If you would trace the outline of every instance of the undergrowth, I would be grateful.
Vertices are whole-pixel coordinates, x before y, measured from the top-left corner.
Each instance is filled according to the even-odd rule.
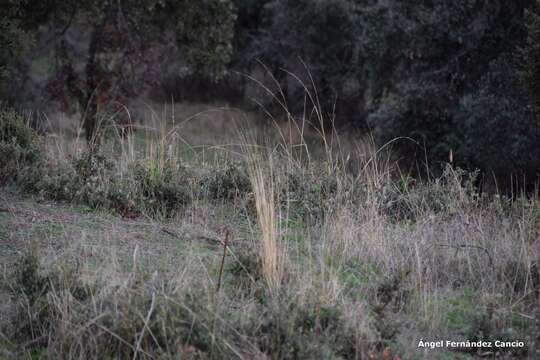
[[[203,161],[180,162],[167,142],[152,144],[160,151],[142,155],[83,150],[61,159],[48,157],[39,137],[12,114],[15,126],[2,124],[1,148],[9,154],[9,160],[0,160],[4,182],[13,182],[36,197],[111,210],[124,217],[145,217],[174,224],[188,218],[207,232],[218,224],[228,230],[212,245],[191,244],[166,272],[154,265],[137,266],[137,249],[159,245],[138,241],[132,256],[117,262],[108,254],[98,256],[81,246],[62,250],[62,255],[52,261],[38,251],[22,254],[13,268],[5,270],[1,291],[9,293],[10,312],[0,328],[0,334],[10,356],[81,358],[179,358],[365,359],[454,358],[457,353],[440,350],[421,352],[417,347],[419,339],[486,340],[522,340],[523,348],[498,350],[500,356],[536,358],[539,354],[540,326],[538,299],[540,292],[540,208],[535,197],[508,198],[498,194],[479,194],[475,186],[476,175],[448,165],[442,175],[425,181],[408,177],[375,152],[358,162],[356,174],[346,171],[347,164],[328,149],[328,159],[303,163],[270,147],[211,165]],[[481,356],[486,349],[458,349],[462,356]],[[163,228],[179,242],[173,246],[183,247],[184,235]],[[216,221],[218,209],[227,209],[230,214]]]

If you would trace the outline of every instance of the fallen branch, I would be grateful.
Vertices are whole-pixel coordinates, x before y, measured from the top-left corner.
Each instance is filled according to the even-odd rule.
[[[456,253],[461,249],[465,249],[467,248],[479,250],[483,251],[487,256],[488,257],[490,266],[493,266],[493,259],[489,251],[485,248],[481,246],[476,245],[462,244],[458,244],[454,245],[450,244],[434,244],[434,246],[452,248],[456,249]]]

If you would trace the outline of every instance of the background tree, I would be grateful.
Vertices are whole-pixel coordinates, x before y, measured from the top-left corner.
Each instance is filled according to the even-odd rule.
[[[527,86],[531,96],[537,107],[540,106],[540,17],[539,13],[540,7],[540,2],[536,1],[534,5],[530,9],[526,10],[526,18],[527,36],[526,43],[522,50],[522,59],[521,76],[524,83]]]
[[[524,172],[534,179],[536,163],[535,157],[539,148],[534,112],[528,107],[530,100],[518,81],[516,53],[527,37],[526,18],[529,28],[527,77],[532,93],[539,92],[540,24],[539,16],[530,12],[524,18],[524,10],[531,5],[531,1],[473,0],[392,1],[346,0],[305,1],[273,0],[269,1],[237,0],[239,19],[236,30],[236,49],[244,61],[262,60],[284,87],[290,110],[302,111],[303,89],[291,85],[282,69],[286,69],[310,82],[298,59],[304,61],[315,79],[315,86],[326,111],[332,113],[336,104],[337,117],[347,123],[372,131],[378,144],[382,145],[396,138],[407,137],[415,140],[395,142],[394,150],[410,165],[427,160],[433,171],[448,158],[451,151],[458,165],[472,169],[479,168],[487,173]]]
[[[16,68],[19,64],[18,61],[30,46],[32,42],[32,38],[31,33],[25,25],[23,8],[24,2],[20,0],[10,0],[0,3],[0,103],[12,104],[14,99],[9,96],[10,89],[7,88],[8,84],[13,87],[13,81],[9,80],[16,80]]]
[[[234,18],[232,3],[227,0],[184,1],[160,0],[105,0],[61,1],[49,0],[38,4],[22,1],[6,9],[12,19],[16,13],[21,19],[29,16],[35,21],[26,21],[25,26],[34,30],[45,21],[54,29],[54,47],[58,65],[57,71],[46,87],[55,99],[75,99],[80,108],[87,139],[91,142],[96,138],[98,116],[115,117],[122,113],[122,106],[125,100],[143,92],[156,76],[155,72],[158,68],[160,46],[164,47],[169,39],[163,31],[174,28],[173,35],[179,47],[183,52],[187,64],[193,71],[217,77],[223,73],[232,53],[231,43],[233,34]],[[84,55],[86,61],[82,69],[75,63],[81,54],[76,54],[64,35],[75,26],[89,30],[90,35]],[[15,20],[11,20],[5,27],[10,26]]]
[[[246,82],[238,81],[234,74],[258,74],[258,60],[266,65],[281,87],[289,110],[300,114],[304,109],[304,88],[286,72],[292,72],[308,85],[309,90],[317,93],[327,119],[371,131],[379,146],[401,136],[414,139],[394,143],[396,152],[411,165],[426,159],[433,169],[446,160],[451,150],[458,165],[499,174],[522,171],[532,177],[536,176],[537,127],[536,110],[528,105],[540,105],[540,20],[534,0],[470,0],[381,1],[365,0],[212,0],[196,1],[182,0],[50,0],[45,1],[11,0],[1,3],[0,68],[9,79],[11,99],[21,97],[12,84],[24,84],[28,63],[13,60],[25,47],[33,31],[39,27],[37,42],[48,44],[42,37],[50,37],[57,69],[46,89],[67,108],[75,103],[82,113],[88,139],[92,141],[100,117],[113,118],[121,125],[128,125],[123,105],[164,79],[162,64],[169,62],[177,78],[188,79],[183,85],[183,92],[203,94],[207,102],[220,92],[252,95]]]
[[[526,36],[523,14],[527,1],[506,2],[500,1],[460,0],[451,2],[444,1],[414,2],[388,2],[367,8],[363,13],[367,35],[363,39],[362,49],[366,57],[365,70],[369,81],[367,101],[370,105],[370,113],[367,119],[380,145],[398,137],[412,137],[421,147],[410,141],[399,142],[396,148],[404,159],[422,159],[426,154],[431,166],[447,160],[450,150],[459,165],[489,172],[500,157],[501,150],[506,153],[506,165],[518,160],[520,150],[525,150],[524,143],[535,148],[535,133],[530,114],[520,110],[522,105],[526,109],[527,101],[516,88],[516,67],[511,58]],[[485,138],[490,138],[500,151],[495,152],[479,151]],[[530,128],[531,132],[507,133],[502,130],[514,130]],[[494,104],[500,110],[495,119],[491,110]],[[497,86],[506,86],[507,93],[498,89]],[[470,110],[473,103],[475,110],[472,118]]]
[[[357,83],[356,75],[358,55],[356,43],[356,25],[355,2],[346,0],[310,1],[268,0],[237,0],[238,16],[236,32],[234,65],[244,69],[249,69],[259,61],[263,63],[279,83],[289,109],[294,112],[303,111],[304,87],[286,73],[292,72],[313,92],[317,92],[325,113],[332,115],[335,109],[340,112],[341,118],[353,118],[358,121],[358,112],[345,111],[349,103],[354,103],[355,108],[359,106],[358,85],[350,92],[351,83]]]

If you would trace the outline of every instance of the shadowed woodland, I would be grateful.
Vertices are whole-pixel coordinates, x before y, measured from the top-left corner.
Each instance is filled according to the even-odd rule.
[[[538,185],[540,173],[540,3],[534,0],[383,1],[379,0],[6,0],[0,3],[0,261],[0,358],[265,359],[415,359],[538,358],[540,354],[540,212]],[[418,341],[502,341],[506,347],[419,348]]]

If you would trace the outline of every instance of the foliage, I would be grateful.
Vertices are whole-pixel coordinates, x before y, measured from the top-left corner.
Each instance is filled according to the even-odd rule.
[[[527,39],[522,51],[522,60],[521,77],[525,84],[528,88],[533,99],[537,107],[540,105],[540,16],[538,12],[538,7],[540,6],[540,2],[536,1],[534,6],[527,10],[525,15],[527,30]]]
[[[186,171],[182,168],[177,168],[172,164],[167,164],[163,169],[159,170],[154,167],[146,167],[138,164],[134,167],[132,175],[136,185],[136,190],[138,197],[137,202],[139,211],[145,212],[154,216],[159,216],[168,217],[172,216],[191,202],[191,195]]]
[[[232,0],[236,11],[236,20],[234,29],[233,46],[234,44],[232,64],[240,69],[249,69],[254,65],[254,61],[263,55],[268,45],[265,40],[264,31],[271,19],[268,13],[267,7],[271,0]]]
[[[52,164],[43,164],[32,171],[26,174],[23,184],[28,191],[37,193],[47,198],[64,201],[75,201],[86,204],[92,207],[105,207],[108,203],[107,198],[108,190],[113,180],[114,168],[113,164],[106,158],[100,154],[92,152],[87,152],[67,163],[56,166]]]
[[[12,110],[0,110],[0,184],[17,179],[22,172],[29,167],[33,166],[41,160],[41,154],[38,143],[38,135],[26,124],[22,115]]]
[[[357,344],[354,334],[354,329],[349,329],[342,317],[343,316],[337,308],[329,306],[317,306],[312,304],[300,305],[284,301],[279,304],[270,304],[262,325],[256,332],[260,348],[266,353],[276,354],[281,359],[333,358],[350,357],[357,352]]]
[[[39,259],[36,254],[29,252],[21,256],[16,264],[15,275],[16,282],[18,285],[17,290],[26,296],[32,304],[41,297],[45,295],[49,289],[50,284],[48,277],[42,274],[40,268]]]
[[[301,219],[305,221],[312,221],[321,220],[326,215],[326,211],[332,207],[332,203],[338,204],[341,200],[338,195],[337,186],[337,179],[333,176],[318,176],[311,173],[303,173],[299,171],[291,171],[286,174],[287,178],[285,183],[281,190],[281,198],[284,206],[288,207],[291,212],[291,217]]]
[[[447,216],[455,215],[474,204],[478,197],[475,185],[478,177],[478,172],[469,173],[459,168],[454,169],[447,164],[441,176],[427,183],[417,182],[411,177],[404,177],[397,181],[386,184],[377,194],[378,205],[382,213],[389,217],[393,221],[416,221],[418,217],[440,214]]]
[[[523,93],[517,80],[516,52],[526,39],[524,10],[532,2],[527,0],[516,2],[476,0],[414,2],[406,1],[387,1],[383,2],[339,0],[307,2],[282,0],[266,1],[245,1],[237,0],[239,18],[235,34],[236,66],[247,68],[256,59],[265,63],[282,88],[290,111],[295,112],[303,111],[305,90],[281,69],[292,71],[317,97],[328,120],[345,119],[358,127],[371,129],[379,147],[397,138],[412,138],[394,143],[394,147],[406,164],[426,160],[440,175],[451,151],[458,165],[473,170],[477,167],[486,173],[495,172],[497,176],[520,172],[534,179],[534,158],[539,148],[532,112],[528,107],[530,101]],[[525,75],[530,83],[534,81],[535,36],[534,25],[537,19],[534,11],[528,11],[526,18],[530,29],[525,53],[530,60]],[[301,60],[312,74],[307,76]]]
[[[499,158],[493,153],[490,159],[471,161],[476,149],[466,147],[479,139],[478,133],[472,130],[468,122],[469,114],[461,106],[465,99],[476,96],[479,87],[483,94],[481,106],[479,96],[472,123],[499,146],[505,141],[498,136],[503,135],[497,125],[514,121],[529,124],[529,120],[520,118],[518,106],[510,107],[496,120],[491,119],[486,111],[477,111],[482,107],[489,111],[489,99],[494,103],[513,96],[496,90],[486,78],[494,78],[495,74],[488,75],[489,67],[505,52],[511,52],[524,36],[522,13],[524,3],[491,2],[462,0],[453,2],[435,1],[428,4],[414,6],[408,3],[392,6],[383,6],[376,11],[383,17],[381,21],[374,17],[368,24],[374,34],[368,48],[378,49],[367,53],[372,70],[371,83],[371,113],[368,120],[380,145],[399,137],[410,137],[417,142],[399,141],[396,147],[404,157],[420,159],[426,155],[430,165],[448,159],[450,151],[458,152],[457,161],[468,168],[477,166],[486,171],[494,170],[490,166]],[[512,62],[507,62],[506,69],[499,65],[498,81],[503,81],[513,76]],[[516,143],[509,140],[500,151],[510,152]],[[518,137],[514,132],[507,136]],[[513,154],[512,160],[519,159]],[[377,46],[374,41],[383,44]]]
[[[465,165],[491,172],[505,188],[509,175],[515,175],[520,183],[535,182],[539,174],[540,162],[540,123],[529,96],[520,84],[517,72],[514,70],[517,66],[513,56],[509,54],[503,54],[491,62],[486,72],[479,82],[478,90],[463,97],[460,102],[459,111],[454,118],[455,136],[459,136],[460,140],[455,146],[455,158]]]
[[[142,163],[137,163],[130,167],[128,173],[120,174],[114,163],[100,152],[88,151],[73,159],[68,164],[52,165],[43,165],[26,174],[23,184],[27,190],[47,198],[84,204],[94,208],[100,208],[113,210],[125,216],[131,216],[142,214],[159,218],[172,217],[181,209],[191,202],[191,193],[189,187],[189,180],[184,169],[167,166],[161,170]]]
[[[10,77],[16,59],[22,55],[30,43],[30,38],[28,34],[21,29],[19,21],[2,16],[0,12],[0,81],[3,88],[5,80]],[[7,97],[3,93],[7,90],[2,88],[2,98]]]
[[[237,164],[231,162],[226,164],[221,168],[214,171],[202,179],[200,188],[204,195],[211,199],[225,199],[229,200],[244,196],[251,191],[251,185],[247,174],[244,168]]]
[[[13,66],[15,62],[24,52],[31,42],[30,34],[23,29],[22,22],[19,16],[19,12],[22,1],[8,1],[0,5],[0,84],[3,85],[5,79],[9,77]]]
[[[188,63],[194,65],[196,72],[210,73],[218,77],[223,74],[230,60],[232,49],[233,30],[235,18],[233,10],[233,3],[229,0],[211,0],[195,3],[188,0],[183,2],[180,6],[176,5],[176,17],[178,20],[176,28],[179,46],[184,52]],[[200,41],[202,36],[204,36],[205,41]]]
[[[503,176],[510,172],[534,179],[538,151],[536,109],[528,108],[529,104],[538,102],[540,21],[532,0],[509,1],[495,0],[420,1],[323,0],[222,0],[188,1],[154,0],[100,1],[94,0],[32,3],[26,0],[10,0],[0,5],[0,72],[11,79],[10,88],[23,79],[28,64],[19,57],[31,42],[32,34],[46,23],[51,29],[56,68],[46,87],[51,99],[58,100],[68,109],[78,108],[82,116],[88,141],[98,143],[100,119],[113,119],[122,133],[132,130],[132,120],[123,105],[157,84],[162,66],[174,47],[182,57],[176,68],[185,82],[183,93],[231,94],[230,85],[241,87],[246,83],[230,75],[233,69],[243,74],[257,74],[255,66],[259,59],[281,87],[287,107],[293,113],[305,112],[306,88],[314,98],[306,100],[319,108],[328,122],[345,120],[359,127],[372,130],[379,147],[397,138],[411,138],[393,143],[398,155],[409,164],[425,160],[440,172],[451,151],[458,166]],[[87,39],[77,46],[72,37],[83,32],[88,33]],[[529,94],[523,93],[520,78],[529,89]]]
[[[6,61],[17,51],[19,44],[25,44],[21,37],[27,32],[38,31],[41,24],[46,23],[53,28],[56,71],[49,81],[46,87],[50,100],[57,100],[65,106],[70,103],[77,104],[83,121],[87,139],[91,145],[98,142],[98,116],[113,117],[123,130],[131,127],[131,120],[123,109],[127,101],[154,86],[159,68],[158,63],[170,46],[169,36],[162,36],[163,32],[172,27],[175,40],[183,54],[185,62],[194,71],[218,77],[225,71],[225,66],[230,60],[234,18],[233,8],[230,1],[214,0],[195,2],[189,1],[133,0],[118,2],[103,0],[90,0],[78,1],[70,0],[62,3],[52,1],[44,2],[37,6],[26,1],[9,2],[7,6],[1,5],[0,10],[2,15],[0,42],[2,50],[0,54],[0,70],[4,70]],[[88,48],[80,54],[74,49],[81,44],[72,44],[68,32],[72,27],[81,32],[82,27],[90,35],[85,44]],[[78,58],[85,58],[86,62],[81,66]]]
[[[261,61],[278,81],[289,109],[292,113],[302,111],[305,86],[312,92],[316,92],[324,113],[332,113],[335,107],[339,112],[346,107],[346,101],[358,102],[358,87],[348,90],[351,83],[356,83],[356,73],[359,69],[356,32],[358,19],[355,10],[356,4],[350,0],[306,1],[274,0],[270,1],[237,1],[243,21],[236,28],[238,58],[237,63],[252,67],[255,60]],[[286,71],[292,71],[304,85],[290,79]],[[257,24],[244,18],[248,14],[258,19]],[[358,120],[358,113],[351,113],[354,119]],[[313,74],[313,80],[307,73]],[[339,105],[334,107],[336,100]]]

